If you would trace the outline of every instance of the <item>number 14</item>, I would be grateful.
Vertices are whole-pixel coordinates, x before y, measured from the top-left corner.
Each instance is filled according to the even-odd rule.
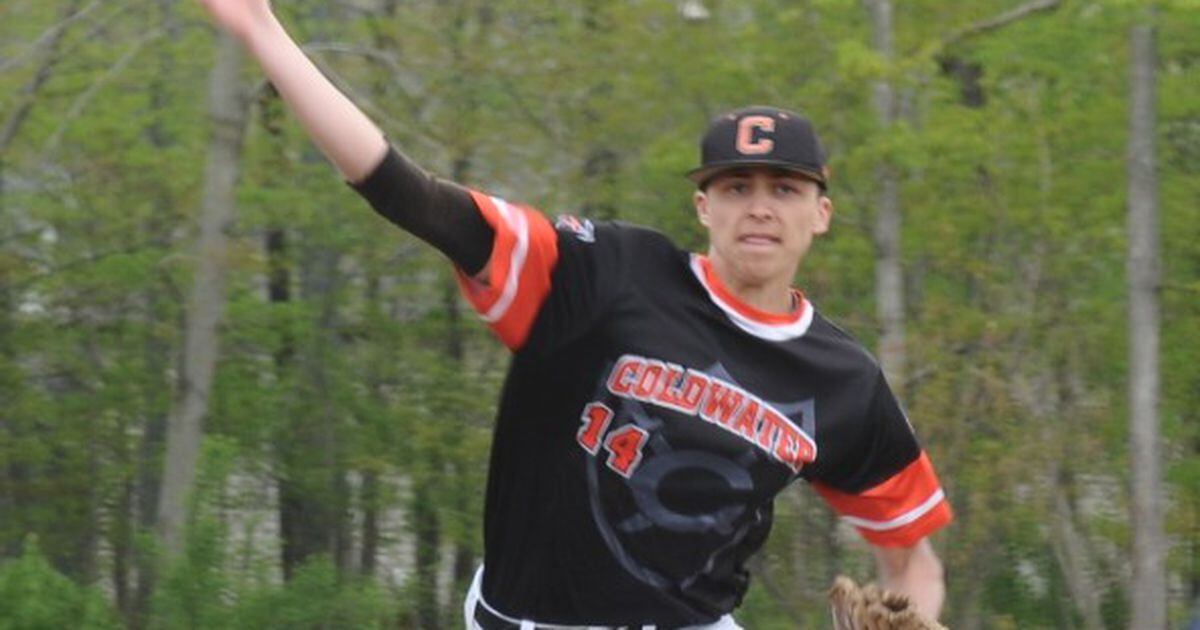
[[[642,459],[642,447],[649,435],[645,430],[632,423],[609,433],[603,441],[603,446],[609,453],[606,464],[611,469],[628,479]],[[593,455],[597,455],[601,444],[601,437],[608,428],[614,415],[613,411],[603,403],[592,402],[585,406],[581,417],[582,425],[577,434],[577,439],[581,446]]]

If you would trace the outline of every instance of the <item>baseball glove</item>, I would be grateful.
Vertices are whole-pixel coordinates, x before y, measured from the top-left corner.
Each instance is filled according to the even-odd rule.
[[[944,626],[923,616],[913,607],[906,596],[886,591],[871,583],[861,588],[852,580],[844,576],[838,576],[828,593],[834,630],[947,630]]]

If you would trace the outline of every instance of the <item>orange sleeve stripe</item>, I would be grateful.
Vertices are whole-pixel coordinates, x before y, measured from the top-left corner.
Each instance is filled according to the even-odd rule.
[[[492,227],[495,233],[492,252],[488,262],[488,282],[481,282],[463,273],[461,269],[456,270],[463,293],[478,313],[487,313],[497,302],[508,278],[512,254],[518,239],[517,235],[502,217],[499,210],[491,197],[470,189],[469,193],[486,222]]]
[[[557,236],[549,221],[537,211],[471,190],[471,195],[481,214],[496,233],[486,281],[482,282],[457,270],[459,285],[467,299],[505,344],[515,350],[524,344],[550,287],[550,275],[557,261]]]
[[[902,540],[913,542],[950,522],[953,516],[927,454],[923,452],[918,458],[898,473],[876,486],[857,494],[846,493],[820,483],[812,483],[814,489],[846,520],[857,527],[864,537],[877,544],[905,544]]]
[[[948,524],[953,520],[953,514],[948,502],[943,498],[932,510],[913,522],[896,529],[885,531],[876,531],[860,527],[858,529],[861,536],[873,545],[888,547],[910,547]]]

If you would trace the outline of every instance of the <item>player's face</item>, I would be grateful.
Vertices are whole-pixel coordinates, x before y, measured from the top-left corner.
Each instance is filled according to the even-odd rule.
[[[710,248],[709,257],[726,282],[749,287],[790,286],[797,267],[811,245],[813,238],[828,231],[833,205],[815,182],[793,172],[765,167],[751,167],[732,170],[717,176],[705,189],[695,194],[695,204],[700,222],[709,229]]]

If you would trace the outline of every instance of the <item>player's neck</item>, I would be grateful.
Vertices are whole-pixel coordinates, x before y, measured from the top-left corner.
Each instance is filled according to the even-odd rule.
[[[744,304],[760,311],[775,314],[788,314],[796,309],[795,294],[791,285],[791,276],[781,276],[767,279],[747,278],[737,273],[735,269],[710,253],[710,262],[714,273],[727,292]]]

